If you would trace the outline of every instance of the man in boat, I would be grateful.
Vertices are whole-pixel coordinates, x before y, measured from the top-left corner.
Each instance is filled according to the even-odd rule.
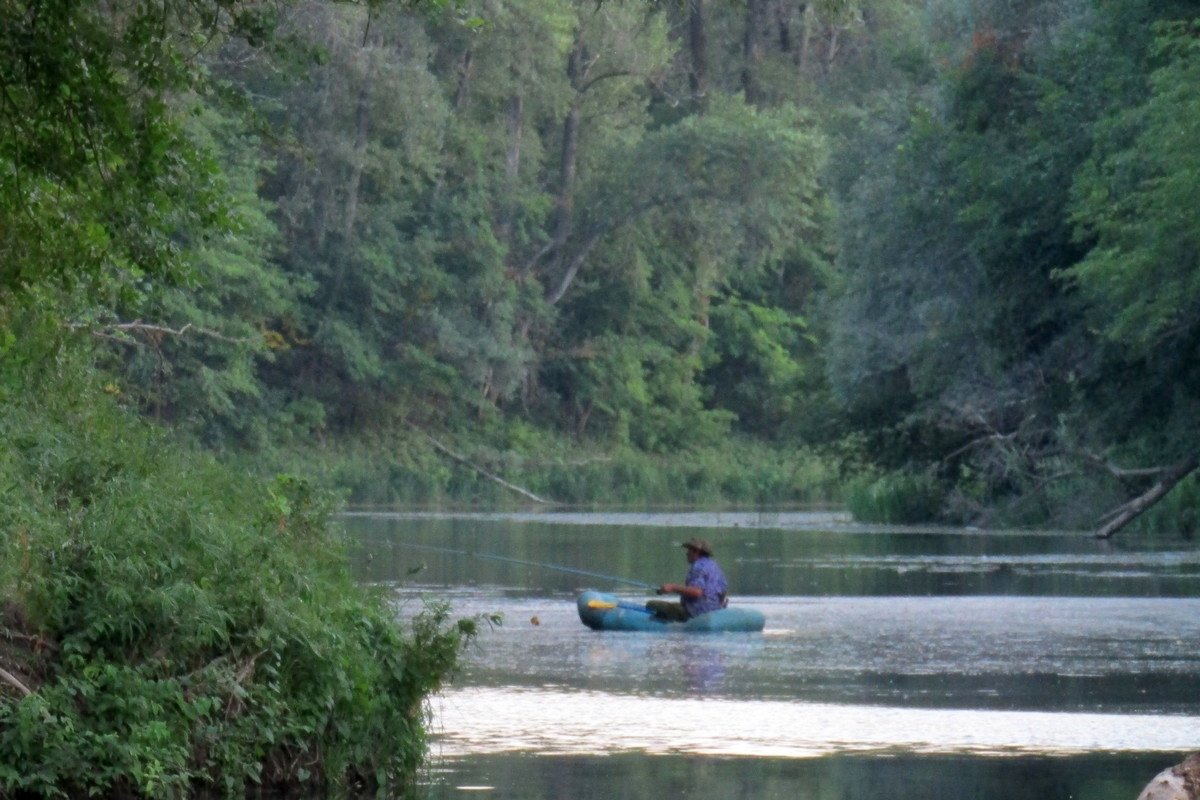
[[[695,538],[683,543],[690,566],[684,584],[666,583],[659,587],[658,594],[680,594],[680,602],[657,600],[648,601],[647,607],[655,616],[672,621],[682,622],[705,613],[725,607],[727,600],[727,580],[722,570],[712,557],[712,547],[706,540]]]

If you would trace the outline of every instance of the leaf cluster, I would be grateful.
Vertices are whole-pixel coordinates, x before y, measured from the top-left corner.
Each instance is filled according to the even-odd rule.
[[[474,634],[474,621],[453,622],[441,606],[418,615],[410,630],[404,630],[384,597],[359,587],[348,573],[342,545],[328,522],[333,500],[304,480],[283,476],[268,484],[248,480],[129,416],[101,392],[68,383],[91,377],[74,369],[30,385],[25,398],[10,404],[0,426],[0,595],[4,600],[4,641],[31,643],[20,672],[26,692],[7,684],[0,688],[0,793],[45,796],[182,796],[202,789],[240,797],[250,788],[323,792],[407,786],[425,752],[424,698],[453,672],[461,646]]]

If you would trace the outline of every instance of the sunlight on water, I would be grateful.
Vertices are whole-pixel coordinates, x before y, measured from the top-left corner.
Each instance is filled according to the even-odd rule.
[[[1025,754],[1061,755],[1101,751],[1112,752],[1185,751],[1195,747],[1200,716],[1183,716],[1059,713],[1015,711],[943,710],[793,702],[666,698],[538,689],[466,688],[445,693],[433,702],[439,753],[449,756],[471,753],[530,752],[548,756],[632,752],[788,758],[804,758],[852,753],[898,753],[1004,755]]]

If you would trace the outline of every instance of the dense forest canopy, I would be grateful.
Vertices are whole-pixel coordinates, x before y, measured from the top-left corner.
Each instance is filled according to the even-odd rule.
[[[670,459],[703,449],[817,453],[840,470],[926,494],[919,517],[1085,525],[1156,484],[1166,491],[1195,464],[1200,281],[1196,262],[1200,54],[1192,4],[1125,0],[770,0],[613,3],[500,0],[438,4],[299,2],[256,4],[163,1],[149,4],[13,3],[3,10],[0,275],[0,343],[10,364],[34,362],[62,346],[84,349],[122,403],[226,453],[403,440],[419,431],[496,453],[532,453],[561,441],[590,453],[639,452]]]

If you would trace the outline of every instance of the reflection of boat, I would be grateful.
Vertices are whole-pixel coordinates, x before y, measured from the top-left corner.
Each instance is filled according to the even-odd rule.
[[[668,632],[672,631],[693,632],[761,632],[765,625],[765,616],[757,610],[741,607],[729,607],[700,615],[683,622],[670,622],[654,617],[644,605],[620,599],[610,594],[589,590],[582,593],[577,600],[578,613],[582,622],[590,628],[597,630]]]

